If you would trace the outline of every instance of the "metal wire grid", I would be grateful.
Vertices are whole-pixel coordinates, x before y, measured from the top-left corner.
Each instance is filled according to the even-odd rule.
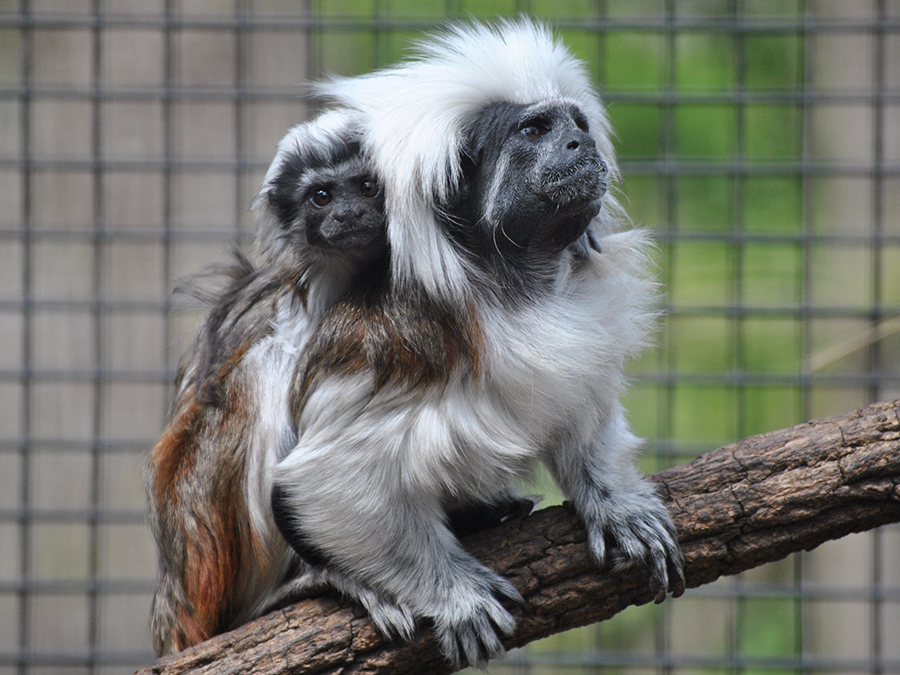
[[[900,395],[895,324],[900,311],[898,195],[899,7],[890,2],[599,2],[588,7],[501,2],[488,8],[453,1],[438,5],[290,3],[89,1],[22,2],[0,7],[0,196],[0,254],[3,260],[0,332],[8,345],[0,369],[0,673],[119,672],[151,661],[145,621],[155,577],[155,555],[144,524],[140,466],[161,425],[175,365],[198,315],[171,295],[172,281],[221,258],[223,248],[251,236],[247,207],[282,132],[305,115],[296,84],[329,69],[358,72],[396,59],[402,39],[447,17],[527,11],[552,18],[592,64],[612,112],[656,110],[655,141],[650,151],[629,154],[627,137],[621,163],[633,212],[658,232],[669,315],[659,351],[636,366],[633,407],[649,411],[636,421],[661,465],[681,461],[715,445],[766,428],[753,392],[785,390],[790,401],[780,418],[789,423]],[[681,601],[514,654],[494,672],[593,672],[603,668],[654,670],[898,672],[900,656],[891,639],[900,625],[900,576],[896,570],[897,531],[887,528],[698,591]],[[765,231],[745,222],[743,203],[758,180],[795,179],[801,198],[796,232]],[[678,67],[683,40],[698,36],[729,39],[734,80],[720,89],[689,90]],[[747,80],[748,42],[762,36],[795,36],[798,87],[754,88]],[[792,106],[801,147],[795,157],[772,160],[755,157],[745,131],[747,116],[765,106]],[[720,157],[693,158],[678,142],[683,110],[718,108],[734,114],[734,145]],[[784,246],[796,252],[796,294],[769,301],[743,282],[753,247]],[[657,87],[639,90],[606,82],[618,37],[653,37],[658,59]],[[866,149],[824,160],[815,133],[824,108],[851,109],[866,119]],[[817,43],[833,40],[867,50],[868,66],[853,86],[820,85]],[[693,178],[725,177],[729,182],[727,226],[714,228],[683,213]],[[754,368],[750,333],[768,323],[788,325],[794,359],[782,369]],[[683,419],[705,415],[686,408],[685,389],[729,397],[728,424],[710,434],[685,432]],[[685,296],[684,252],[716,246],[719,290]],[[862,268],[864,292],[823,296],[821,252],[850,252],[849,272],[831,269],[842,282]],[[728,358],[705,367],[685,366],[681,341],[711,325]],[[862,215],[847,227],[823,226],[819,191],[825,183],[862,208]],[[761,625],[787,626],[794,648],[773,657],[747,639]],[[764,605],[788,616],[780,623],[754,621],[754,607]],[[690,634],[705,630],[717,634],[708,644]],[[841,631],[860,643],[839,649]],[[366,45],[367,55],[343,48],[354,41]],[[827,625],[837,614],[847,617],[843,629]]]

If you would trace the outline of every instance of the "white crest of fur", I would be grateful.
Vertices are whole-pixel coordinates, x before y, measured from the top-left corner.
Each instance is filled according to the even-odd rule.
[[[461,155],[469,120],[483,107],[498,100],[526,105],[543,101],[575,102],[588,119],[592,135],[615,176],[615,162],[606,115],[584,65],[545,26],[523,19],[488,25],[457,25],[419,45],[418,55],[404,64],[355,78],[335,78],[317,86],[318,93],[365,115],[363,144],[385,186],[394,278],[401,283],[406,279],[418,280],[431,294],[457,301],[467,296],[464,264],[436,222],[436,209],[449,198],[461,174]]]

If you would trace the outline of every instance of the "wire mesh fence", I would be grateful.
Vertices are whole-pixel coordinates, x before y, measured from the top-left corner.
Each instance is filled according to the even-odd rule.
[[[524,12],[552,21],[568,45],[589,64],[617,130],[624,198],[633,220],[655,231],[668,312],[655,348],[630,368],[634,384],[626,403],[634,428],[647,439],[646,470],[679,463],[731,440],[900,395],[900,3],[893,0],[440,0],[264,0],[22,0],[0,3],[0,538],[0,674],[127,672],[152,661],[147,619],[156,576],[155,552],[145,521],[141,470],[164,419],[176,364],[198,321],[198,308],[173,293],[174,281],[223,259],[231,244],[248,245],[254,231],[248,208],[281,135],[311,111],[300,84],[329,72],[359,74],[401,58],[411,38],[449,18],[492,18]],[[610,622],[554,637],[513,653],[490,669],[497,673],[674,672],[900,672],[900,530],[884,527],[694,591],[660,607],[633,608]]]

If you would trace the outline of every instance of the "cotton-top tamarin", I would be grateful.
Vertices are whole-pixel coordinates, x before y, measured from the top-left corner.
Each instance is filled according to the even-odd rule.
[[[671,520],[653,486],[638,473],[631,457],[640,444],[629,428],[619,398],[625,388],[624,363],[646,345],[654,320],[655,286],[648,272],[648,238],[642,231],[626,230],[620,208],[606,190],[616,171],[606,116],[584,68],[545,27],[523,20],[490,26],[463,24],[421,44],[418,56],[396,67],[355,78],[336,78],[320,85],[319,94],[360,115],[361,146],[384,187],[390,264],[379,282],[356,290],[327,311],[300,361],[289,403],[298,442],[274,468],[271,497],[276,524],[298,554],[319,570],[335,570],[398,610],[394,633],[409,635],[408,617],[429,619],[449,660],[480,665],[502,652],[501,637],[512,632],[515,620],[500,600],[521,600],[512,584],[468,555],[449,526],[449,514],[470,504],[503,502],[513,482],[544,462],[585,523],[592,558],[603,568],[646,564],[656,601],[683,591],[682,557]]]

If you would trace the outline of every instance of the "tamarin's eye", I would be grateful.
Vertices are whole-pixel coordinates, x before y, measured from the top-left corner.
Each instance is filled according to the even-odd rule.
[[[543,124],[531,122],[533,123],[525,123],[519,130],[519,132],[531,140],[536,140],[548,133],[549,127]]]
[[[363,180],[360,186],[360,191],[363,196],[368,197],[373,197],[377,196],[380,191],[377,181],[371,179]]]
[[[312,195],[310,199],[315,206],[324,207],[332,201],[332,194],[328,190],[322,189],[317,189]]]

